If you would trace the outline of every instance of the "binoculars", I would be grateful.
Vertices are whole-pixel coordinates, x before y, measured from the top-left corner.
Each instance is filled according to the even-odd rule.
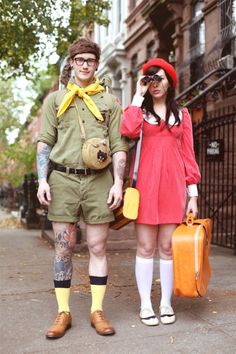
[[[162,78],[158,75],[156,74],[152,76],[144,76],[143,80],[142,78],[142,83],[145,85],[150,82],[161,82],[162,80]]]

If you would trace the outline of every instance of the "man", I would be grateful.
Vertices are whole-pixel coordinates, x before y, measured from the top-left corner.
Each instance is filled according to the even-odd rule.
[[[54,285],[58,308],[58,314],[54,323],[47,332],[46,338],[61,338],[71,326],[71,318],[69,300],[72,272],[72,252],[76,242],[76,225],[82,213],[86,226],[86,236],[90,256],[89,265],[89,275],[91,287],[92,300],[90,320],[92,325],[100,335],[111,335],[116,332],[103,313],[103,300],[106,288],[108,274],[106,254],[106,244],[108,235],[109,223],[114,219],[113,210],[120,205],[122,198],[122,188],[128,147],[126,142],[120,135],[119,130],[121,114],[121,108],[114,96],[105,92],[103,87],[95,76],[100,57],[100,49],[97,44],[86,38],[80,38],[69,47],[67,62],[62,73],[61,81],[66,85],[65,89],[51,93],[44,104],[41,129],[38,140],[37,153],[37,165],[39,182],[38,197],[41,204],[48,206],[48,218],[52,221],[55,239]],[[96,170],[86,167],[82,155],[82,147],[86,139],[98,137],[108,139],[112,156],[113,168],[113,178],[108,167]],[[49,168],[51,173],[48,178]]]

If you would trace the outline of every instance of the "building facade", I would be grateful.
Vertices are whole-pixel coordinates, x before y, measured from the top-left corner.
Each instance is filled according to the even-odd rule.
[[[106,28],[101,26],[95,25],[94,32],[94,40],[101,46],[102,52],[99,68],[97,74],[101,79],[109,75],[111,82],[113,92],[119,99],[122,105],[124,106],[128,104],[127,89],[127,59],[124,44],[126,33],[124,25],[124,21],[127,15],[128,9],[126,0],[113,0],[111,10],[107,14],[111,24]]]
[[[194,127],[194,138],[196,155],[202,174],[202,180],[199,186],[200,197],[199,201],[200,217],[208,216],[213,218],[214,227],[213,238],[214,242],[226,247],[234,248],[236,252],[236,118],[236,0],[128,0],[127,5],[127,17],[123,16],[124,22],[118,48],[122,48],[122,60],[117,64],[120,53],[114,47],[114,37],[110,37],[102,47],[102,73],[111,72],[113,76],[114,93],[120,92],[123,107],[129,104],[135,91],[137,78],[141,73],[142,65],[150,58],[158,56],[166,59],[174,65],[178,74],[179,81],[176,93],[176,99],[180,105],[187,106],[191,113]],[[122,1],[114,0],[112,4],[110,31],[114,33],[113,27],[117,28],[116,21],[120,16],[113,8],[121,5]],[[116,70],[121,73],[118,80],[114,80]],[[95,39],[98,39],[95,28]]]
[[[140,73],[141,65],[151,57],[156,56],[162,57],[170,61],[176,68],[179,78],[178,93],[182,92],[198,80],[202,78],[211,71],[219,66],[219,59],[227,57],[224,64],[233,67],[235,63],[236,51],[235,38],[236,30],[235,26],[236,18],[236,0],[169,0],[164,1],[152,0],[148,0],[138,1],[130,0],[128,16],[125,21],[126,25],[126,36],[124,44],[128,62],[128,70],[129,78],[128,83],[130,100],[135,86],[135,76]],[[208,105],[208,109],[212,109],[216,106],[214,102],[214,107]],[[229,101],[224,99],[224,104],[228,105]],[[211,80],[216,80],[216,77],[212,77]]]

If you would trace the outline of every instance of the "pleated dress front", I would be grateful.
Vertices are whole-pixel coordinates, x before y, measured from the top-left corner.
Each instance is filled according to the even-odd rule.
[[[132,138],[139,138],[141,125],[143,121],[143,136],[138,173],[136,188],[140,191],[140,201],[138,217],[136,222],[140,223],[153,225],[173,223],[182,223],[186,200],[186,186],[190,184],[195,184],[199,182],[200,176],[199,170],[194,156],[191,119],[186,108],[182,112],[182,119],[180,125],[166,125],[165,121],[161,120],[160,124],[151,124],[147,122],[141,108],[134,106],[128,106],[123,115],[123,119],[121,125],[121,131],[122,135]],[[134,160],[131,165],[130,175],[132,178]]]

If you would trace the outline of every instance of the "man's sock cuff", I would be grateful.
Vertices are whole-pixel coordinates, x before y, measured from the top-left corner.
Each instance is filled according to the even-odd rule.
[[[61,281],[54,280],[54,287],[57,288],[70,288],[71,286],[71,279],[67,280]]]
[[[90,284],[93,285],[106,285],[107,283],[108,276],[99,277],[97,276],[89,276],[90,280]]]

